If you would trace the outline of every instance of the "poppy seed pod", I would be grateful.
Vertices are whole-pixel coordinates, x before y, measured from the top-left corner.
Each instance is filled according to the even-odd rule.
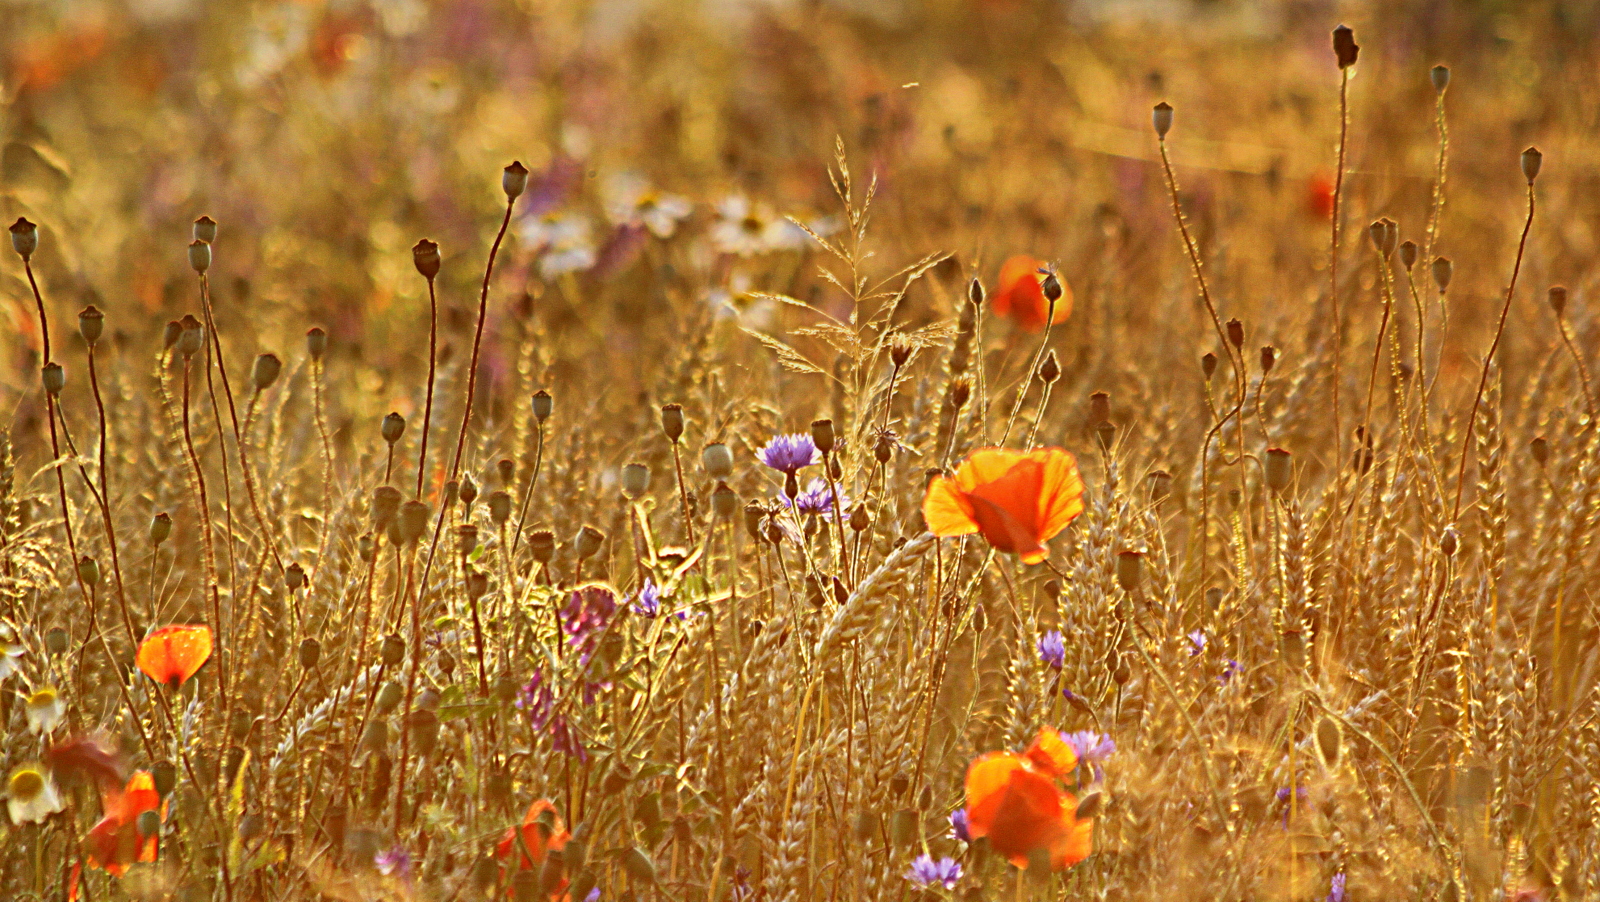
[[[733,454],[727,445],[722,443],[713,443],[705,446],[701,456],[702,464],[708,476],[712,479],[722,481],[732,477],[733,469]]]
[[[1095,427],[1096,439],[1102,451],[1109,452],[1115,443],[1116,428],[1110,421],[1103,421]]]
[[[1125,550],[1118,553],[1116,564],[1116,576],[1119,586],[1125,591],[1131,593],[1137,592],[1140,586],[1142,578],[1142,563],[1145,553],[1135,550]]]
[[[325,331],[318,327],[312,327],[306,332],[307,351],[314,360],[320,360],[325,353],[328,343],[328,339]]]
[[[65,376],[64,369],[58,364],[52,361],[45,364],[41,369],[41,379],[45,392],[52,397],[59,397],[65,386]]]
[[[1229,320],[1226,324],[1226,331],[1229,342],[1237,349],[1242,349],[1245,333],[1243,325],[1241,321],[1235,318]]]
[[[375,704],[376,711],[380,714],[387,714],[395,710],[403,699],[404,689],[398,682],[392,680],[383,684],[376,697]]]
[[[651,474],[649,468],[643,464],[637,463],[629,463],[622,468],[620,481],[623,494],[631,500],[636,500],[647,492],[649,488]]]
[[[1521,153],[1520,160],[1520,167],[1530,186],[1539,173],[1542,163],[1542,154],[1536,147],[1530,146]]]
[[[525,191],[529,176],[529,170],[519,161],[515,161],[503,168],[502,187],[509,201],[514,201]]]
[[[265,391],[275,383],[281,372],[281,361],[276,355],[269,353],[261,353],[256,359],[252,367],[251,377],[256,391]]]
[[[822,454],[828,454],[832,452],[835,446],[836,438],[833,421],[829,419],[820,419],[812,422],[810,429],[814,445]]]
[[[1386,256],[1385,249],[1385,237],[1387,233],[1387,229],[1384,220],[1380,219],[1372,222],[1369,226],[1369,239],[1375,250],[1377,250],[1381,256]]]
[[[1541,467],[1545,466],[1549,458],[1549,447],[1548,440],[1542,435],[1534,438],[1530,443],[1530,453],[1535,460]]]
[[[548,391],[541,389],[533,394],[531,403],[532,413],[541,426],[553,412],[553,399]]]
[[[725,482],[719,481],[711,494],[711,508],[714,516],[719,519],[730,520],[738,514],[739,510],[738,496]]]
[[[661,425],[664,433],[672,443],[677,443],[683,434],[685,423],[681,405],[672,403],[661,406]]]
[[[1041,290],[1048,302],[1053,305],[1063,297],[1063,287],[1056,273],[1051,269],[1045,276],[1040,285]]]
[[[374,490],[372,506],[372,516],[375,527],[379,529],[384,529],[396,519],[403,499],[400,490],[392,486],[384,485]]]
[[[191,268],[200,274],[206,273],[210,267],[212,260],[211,246],[208,242],[196,239],[188,247],[188,257]]]
[[[419,500],[413,500],[404,503],[401,507],[398,520],[400,536],[403,544],[411,544],[417,542],[427,530],[427,523],[430,513],[429,504]]]
[[[38,226],[23,217],[19,217],[10,227],[11,238],[14,250],[26,263],[38,247]]]
[[[70,637],[66,629],[59,627],[52,627],[45,633],[45,643],[47,652],[52,655],[60,655],[66,652],[70,644]]]
[[[380,652],[380,660],[383,665],[390,667],[398,665],[404,658],[406,646],[404,640],[397,634],[392,633],[385,636],[382,642]]]
[[[289,565],[285,570],[285,582],[289,591],[293,592],[305,586],[307,579],[303,566],[296,562]]]
[[[479,493],[478,486],[469,474],[463,474],[459,484],[458,496],[462,503],[467,506],[469,512]]]
[[[1548,292],[1548,301],[1549,305],[1557,317],[1563,316],[1565,310],[1568,294],[1567,288],[1557,285],[1550,288]]]
[[[763,519],[766,515],[766,511],[759,501],[752,500],[744,506],[744,520],[746,529],[751,538],[760,543],[763,539],[761,525]]]
[[[476,549],[478,542],[478,527],[470,523],[462,523],[455,528],[456,542],[456,549],[458,554],[464,557],[469,555]]]
[[[1265,484],[1274,492],[1281,495],[1289,486],[1292,479],[1292,454],[1283,448],[1269,448],[1266,452],[1263,466]]]
[[[1148,477],[1151,501],[1158,504],[1170,495],[1172,476],[1168,471],[1158,470],[1151,473]]]
[[[103,333],[104,314],[91,304],[83,309],[78,315],[80,333],[87,344],[91,346],[95,345]]]
[[[85,585],[93,587],[99,584],[101,574],[97,561],[87,556],[81,556],[78,561],[76,567],[78,577]]]
[[[553,533],[547,530],[538,530],[529,535],[529,549],[534,560],[541,564],[548,565],[554,556],[555,548],[555,539]]]
[[[320,662],[321,644],[316,638],[307,638],[300,644],[298,652],[298,660],[301,667],[308,670],[314,668]]]
[[[491,522],[498,528],[504,526],[508,519],[513,504],[511,496],[505,490],[497,490],[489,494],[487,501]]]
[[[1436,258],[1431,265],[1433,278],[1439,291],[1443,292],[1447,290],[1453,276],[1453,264],[1449,258],[1441,256]]]
[[[1277,354],[1275,347],[1269,345],[1261,347],[1259,358],[1263,375],[1270,373],[1275,366]]]
[[[201,322],[191,315],[186,314],[179,322],[181,329],[176,348],[182,354],[186,357],[190,357],[204,348],[205,337],[204,328]]]
[[[1154,106],[1152,114],[1152,122],[1159,139],[1165,138],[1173,124],[1173,109],[1169,103],[1162,101]]]
[[[422,238],[413,246],[414,264],[419,273],[431,282],[441,269],[441,256],[438,244],[428,239]]]
[[[1352,30],[1348,26],[1340,25],[1332,32],[1332,42],[1338,65],[1341,70],[1346,69],[1356,64],[1360,46],[1355,43]]]
[[[358,557],[361,561],[369,563],[376,561],[377,548],[376,540],[372,532],[368,532],[360,535],[357,540]]]
[[[170,515],[164,512],[160,512],[153,516],[149,530],[149,538],[153,547],[158,547],[170,536],[172,529],[172,521]]]
[[[192,239],[210,244],[216,240],[218,228],[216,222],[207,215],[203,215],[193,222]]]
[[[473,600],[480,598],[488,592],[488,575],[486,571],[474,568],[467,573],[465,580],[468,597]]]
[[[1400,260],[1407,271],[1411,270],[1417,260],[1418,252],[1418,247],[1414,241],[1408,239],[1399,245]]]
[[[182,324],[175,320],[173,321],[168,321],[164,327],[163,336],[163,346],[164,350],[170,350],[175,346],[182,333]]]
[[[1443,93],[1447,88],[1450,82],[1451,71],[1447,66],[1441,65],[1437,65],[1430,70],[1429,77],[1433,87],[1439,93]]]
[[[1386,217],[1381,220],[1383,227],[1382,253],[1387,258],[1393,255],[1398,245],[1398,223]]]
[[[383,438],[391,447],[403,436],[406,425],[406,419],[397,412],[391,412],[382,419],[380,431]]]
[[[515,474],[515,461],[503,458],[497,462],[497,475],[503,487],[509,487],[513,481]]]
[[[1111,416],[1111,410],[1108,393],[1101,391],[1097,391],[1091,394],[1089,401],[1089,421],[1095,425],[1108,421]]]
[[[1217,356],[1211,352],[1207,352],[1201,359],[1202,370],[1204,377],[1207,381],[1211,380],[1217,368],[1218,360]]]

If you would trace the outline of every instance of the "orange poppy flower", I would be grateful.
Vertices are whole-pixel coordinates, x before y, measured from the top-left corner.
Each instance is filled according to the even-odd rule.
[[[169,625],[158,629],[149,634],[141,644],[136,655],[136,662],[139,669],[152,679],[176,689],[185,681],[193,676],[210,657],[213,649],[213,640],[210,628],[204,625]]]
[[[111,789],[103,795],[104,817],[89,831],[84,844],[89,865],[102,868],[114,876],[121,877],[134,862],[154,862],[158,858],[158,835],[146,835],[139,828],[139,816],[147,811],[158,811],[164,817],[164,808],[149,771],[136,771],[123,789]]]
[[[1306,186],[1305,197],[1305,210],[1309,216],[1319,219],[1327,219],[1332,215],[1335,184],[1334,179],[1326,172],[1318,172],[1312,176]]]
[[[1051,309],[1041,287],[1045,276],[1039,272],[1046,263],[1026,255],[1017,255],[1006,260],[1000,270],[997,288],[991,302],[993,311],[998,315],[1011,317],[1026,331],[1040,331],[1044,326]],[[1064,294],[1056,303],[1052,322],[1058,324],[1065,321],[1070,315],[1073,305],[1073,296],[1070,287],[1057,275]]]
[[[541,867],[549,852],[564,849],[570,837],[550,800],[537,800],[530,806],[521,824],[507,829],[496,847],[496,857],[502,862],[502,866],[512,872]],[[560,898],[569,882],[564,876],[551,891],[551,898]],[[541,823],[541,816],[548,811],[550,816],[545,823]]]
[[[1047,853],[1051,870],[1062,870],[1086,858],[1092,850],[1093,821],[1076,819],[1077,799],[1056,781],[1076,767],[1077,756],[1054,729],[1044,728],[1024,753],[996,752],[983,755],[973,761],[966,774],[967,830],[972,839],[987,838],[991,849],[1009,859],[1017,867],[1026,869],[1037,852]]]
[[[958,468],[954,477],[938,476],[930,482],[922,509],[930,531],[943,538],[978,533],[997,550],[1019,554],[1024,563],[1031,564],[1044,560],[1048,553],[1044,545],[1084,509],[1081,497],[1084,487],[1073,456],[1060,448],[1042,448],[1029,451],[1001,448],[975,450]]]

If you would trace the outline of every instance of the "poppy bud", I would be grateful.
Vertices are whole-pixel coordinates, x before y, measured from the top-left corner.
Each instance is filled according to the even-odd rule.
[[[1040,379],[1047,384],[1052,383],[1058,379],[1061,373],[1055,350],[1051,349],[1046,355],[1039,368],[1038,373]]]
[[[181,329],[176,346],[177,351],[187,358],[200,351],[204,346],[205,337],[204,328],[200,321],[191,315],[187,314],[178,321]]]
[[[1054,270],[1047,272],[1040,285],[1041,290],[1049,304],[1053,305],[1060,300],[1063,295],[1063,287]]]
[[[553,558],[555,550],[555,539],[553,533],[547,530],[538,530],[529,535],[529,548],[532,556],[536,562],[547,565]]]
[[[650,471],[648,467],[639,463],[631,463],[624,466],[621,472],[621,486],[623,494],[631,500],[635,500],[648,491],[650,483]]]
[[[972,615],[972,627],[975,633],[982,633],[987,624],[986,612],[984,606],[980,603],[975,603]]]
[[[833,454],[828,461],[828,474],[836,481],[843,480],[843,475],[842,464],[840,458],[841,454]]]
[[[197,273],[202,274],[206,273],[211,265],[212,259],[211,245],[205,241],[196,239],[188,247],[188,257],[190,265]]]
[[[1109,420],[1111,416],[1111,411],[1108,394],[1103,391],[1097,391],[1091,394],[1089,401],[1089,421],[1096,425]]]
[[[399,489],[392,486],[382,486],[374,490],[372,506],[372,516],[375,527],[379,529],[385,528],[396,519],[402,502],[402,495]]]
[[[1202,370],[1205,380],[1210,381],[1216,370],[1218,362],[1217,356],[1214,353],[1208,352],[1201,357]]]
[[[1151,473],[1148,478],[1150,487],[1150,495],[1152,503],[1159,503],[1167,498],[1170,494],[1172,477],[1170,473],[1164,470],[1158,470]]]
[[[711,506],[714,517],[724,520],[731,520],[739,513],[738,495],[724,482],[719,481],[711,494]]]
[[[1459,534],[1457,530],[1454,526],[1449,526],[1443,531],[1440,542],[1440,548],[1443,554],[1447,557],[1452,557],[1456,554],[1459,544]]]
[[[405,503],[401,506],[398,520],[402,544],[411,544],[417,542],[426,531],[430,512],[429,505],[419,500],[412,500]]]
[[[1550,307],[1558,318],[1564,314],[1568,295],[1567,289],[1563,286],[1556,285],[1551,287],[1548,291],[1548,302]]]
[[[813,608],[820,609],[824,606],[826,600],[820,583],[814,575],[807,575],[805,581],[807,592],[807,598],[808,602]]]
[[[1531,454],[1537,463],[1542,467],[1547,463],[1549,456],[1549,447],[1547,439],[1542,435],[1534,438],[1530,443],[1530,450]]]
[[[1340,24],[1332,33],[1333,46],[1339,68],[1343,70],[1355,65],[1360,47],[1354,42],[1352,29]]]
[[[98,564],[92,557],[83,556],[78,560],[76,568],[78,577],[84,584],[92,587],[98,585],[101,574]]]
[[[1449,258],[1441,256],[1435,259],[1432,264],[1432,274],[1435,282],[1440,292],[1446,291],[1451,281],[1453,272],[1453,265]]]
[[[471,523],[462,523],[456,527],[455,531],[457,543],[457,553],[464,557],[471,554],[476,548],[478,543],[478,527]]]
[[[908,791],[910,784],[910,776],[902,771],[901,771],[896,773],[891,777],[890,784],[890,790],[892,797],[897,798],[901,797]]]
[[[459,491],[459,497],[462,502],[469,510],[479,494],[479,490],[476,483],[469,474],[464,474],[461,479]]]
[[[413,246],[414,264],[419,273],[431,282],[441,269],[441,257],[438,244],[425,238],[420,240]]]
[[[65,376],[64,369],[54,361],[45,363],[41,370],[41,380],[45,392],[52,397],[59,397],[65,386]]]
[[[402,437],[406,426],[406,419],[397,412],[391,412],[382,419],[380,431],[383,438],[391,447]]]
[[[834,448],[836,439],[833,421],[829,419],[821,419],[811,422],[811,434],[815,447],[824,454],[830,454]]]
[[[574,546],[579,560],[584,560],[593,556],[600,551],[605,535],[598,529],[589,525],[584,525],[580,530],[574,541]]]
[[[316,667],[320,659],[321,645],[316,638],[308,638],[302,641],[298,651],[298,659],[301,667],[308,670]]]
[[[1116,564],[1116,576],[1119,586],[1128,593],[1134,593],[1139,590],[1142,578],[1142,561],[1145,553],[1135,550],[1125,550],[1118,553]]]
[[[1451,72],[1447,66],[1441,65],[1437,65],[1431,69],[1429,74],[1430,80],[1437,93],[1443,93],[1449,85]]]
[[[910,343],[901,335],[897,334],[891,342],[889,347],[891,362],[895,368],[903,367],[908,361],[913,349]]]
[[[488,495],[487,502],[491,522],[498,528],[504,526],[509,518],[513,502],[510,495],[502,490],[496,490]]]
[[[312,359],[320,361],[326,351],[328,340],[326,332],[318,327],[311,327],[306,334],[306,340],[308,353]]]
[[[1290,452],[1281,448],[1269,448],[1266,452],[1263,468],[1265,481],[1268,488],[1280,495],[1288,488],[1292,478],[1292,456]]]
[[[1229,342],[1237,349],[1241,349],[1244,339],[1244,328],[1241,321],[1235,318],[1229,320],[1226,324],[1226,331]]]
[[[1418,247],[1414,241],[1408,240],[1399,245],[1400,260],[1407,271],[1411,270],[1415,263],[1418,255]]]
[[[172,529],[172,521],[169,514],[161,512],[153,516],[149,530],[149,538],[152,546],[158,547],[170,536]]]
[[[304,569],[299,563],[291,563],[285,570],[285,583],[290,592],[296,591],[305,586],[307,579]]]
[[[673,403],[665,405],[661,408],[661,423],[664,433],[672,443],[677,443],[683,434],[685,423],[681,405]]]
[[[519,161],[515,161],[503,168],[502,187],[509,201],[513,202],[525,191],[529,176],[529,170]]]
[[[1162,101],[1154,106],[1152,114],[1152,122],[1159,139],[1165,138],[1173,124],[1173,109],[1169,103]]]
[[[1098,790],[1091,790],[1079,801],[1075,813],[1075,818],[1080,821],[1091,820],[1096,817],[1104,810],[1104,794]]]
[[[271,353],[261,353],[256,359],[252,367],[251,378],[257,392],[264,391],[273,385],[281,373],[281,360]]]
[[[971,307],[976,308],[981,308],[985,300],[985,290],[977,277],[973,277],[969,283],[967,298]]]
[[[867,529],[870,524],[870,516],[867,511],[865,505],[859,504],[852,509],[849,520],[849,524],[852,530],[859,533]]]
[[[1126,685],[1131,678],[1131,669],[1126,659],[1119,655],[1112,669],[1113,680],[1117,685],[1122,686]]]
[[[80,332],[85,342],[91,346],[95,345],[103,333],[104,314],[92,305],[88,305],[78,315]]]
[[[38,230],[36,225],[25,218],[19,218],[10,227],[11,238],[14,249],[25,262],[29,261],[38,244]]]
[[[553,412],[553,399],[548,391],[541,389],[532,396],[531,410],[538,424],[542,425]]]
[[[1520,167],[1530,186],[1539,173],[1542,163],[1542,154],[1536,147],[1530,146],[1521,153],[1520,160]]]
[[[965,378],[960,378],[952,381],[948,392],[948,400],[951,410],[959,410],[965,406],[970,397],[971,391],[971,381]]]
[[[154,787],[159,797],[165,799],[171,792],[176,785],[177,773],[175,764],[170,761],[163,760],[155,763],[151,769]]]
[[[726,444],[720,443],[713,443],[705,446],[702,452],[702,464],[708,476],[714,480],[725,480],[731,478],[733,471],[733,454]]]

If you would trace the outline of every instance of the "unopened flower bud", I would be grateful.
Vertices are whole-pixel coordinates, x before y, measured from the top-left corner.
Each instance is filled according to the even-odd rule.
[[[1038,370],[1039,379],[1048,384],[1057,380],[1061,373],[1055,350],[1051,349],[1047,353]]]
[[[648,467],[639,463],[631,463],[624,466],[621,472],[621,486],[623,494],[631,500],[635,500],[647,492],[650,484],[650,471]]]
[[[1260,363],[1263,375],[1270,373],[1275,365],[1277,354],[1275,347],[1269,345],[1263,346],[1260,350]]]
[[[831,453],[835,446],[836,439],[833,421],[829,419],[821,419],[811,422],[811,434],[815,447],[825,455]]]
[[[164,512],[160,512],[153,516],[149,530],[149,539],[153,547],[159,547],[170,536],[172,529],[172,521],[170,515]]]
[[[864,504],[858,504],[852,510],[848,521],[851,528],[854,532],[861,532],[868,528],[870,524],[870,516]]]
[[[1063,286],[1055,272],[1051,270],[1046,273],[1040,284],[1041,290],[1050,305],[1054,305],[1062,298],[1064,291]]]
[[[1089,396],[1089,422],[1095,426],[1111,419],[1111,409],[1108,392],[1096,391]]]
[[[382,641],[380,652],[380,660],[387,667],[397,666],[404,658],[406,646],[404,640],[397,634],[388,634]]]
[[[188,258],[191,266],[197,273],[202,274],[206,273],[210,267],[212,260],[211,246],[208,242],[196,239],[188,246]]]
[[[396,519],[403,499],[400,490],[392,486],[381,486],[374,490],[372,506],[371,510],[374,526],[380,530],[385,528]]]
[[[732,520],[739,512],[738,495],[724,482],[719,481],[711,494],[711,507],[714,517],[723,520]]]
[[[103,332],[104,314],[91,304],[78,313],[80,333],[87,344],[91,346],[95,345],[100,338]]]
[[[766,515],[765,510],[759,501],[752,500],[744,506],[744,521],[747,532],[751,538],[759,543],[764,539],[761,527],[762,521]]]
[[[1549,447],[1548,440],[1542,435],[1534,438],[1530,443],[1530,453],[1538,464],[1542,467],[1546,464],[1549,458]]]
[[[29,260],[38,247],[38,226],[23,217],[17,219],[10,227],[11,238],[14,250],[25,262]]]
[[[439,245],[425,238],[418,241],[413,248],[414,264],[419,273],[430,281],[434,279],[440,270],[441,260]]]
[[[502,458],[497,463],[497,475],[502,486],[508,487],[512,484],[515,474],[515,462],[508,458]]]
[[[261,353],[254,362],[251,375],[256,391],[265,391],[275,383],[281,372],[281,361],[276,355],[269,353]]]
[[[471,523],[461,523],[455,528],[456,544],[456,550],[459,555],[464,557],[470,555],[478,546],[478,527]]]
[[[293,592],[305,586],[307,581],[307,576],[303,567],[297,562],[289,565],[285,570],[285,584],[289,591]]]
[[[733,454],[727,445],[722,443],[713,443],[706,445],[702,452],[702,464],[708,476],[715,480],[725,480],[731,478],[733,471]]]
[[[204,242],[208,244],[215,242],[218,230],[217,223],[207,215],[203,215],[194,221],[192,236],[194,240]]]
[[[1241,349],[1245,335],[1244,328],[1242,322],[1235,318],[1229,320],[1226,324],[1226,332],[1229,342],[1237,349]]]
[[[1449,526],[1442,532],[1440,543],[1440,548],[1443,554],[1447,557],[1453,557],[1457,552],[1459,545],[1459,534],[1457,530],[1454,526]]]
[[[382,437],[389,445],[393,445],[403,436],[406,425],[406,419],[397,412],[391,412],[382,419],[380,430]]]
[[[1447,66],[1441,65],[1437,65],[1430,70],[1429,76],[1433,87],[1439,93],[1444,93],[1450,82],[1450,70]]]
[[[1343,70],[1355,65],[1360,47],[1354,42],[1352,29],[1340,24],[1332,33],[1333,46],[1339,68]]]
[[[536,420],[541,425],[546,421],[553,411],[553,399],[548,391],[541,389],[532,395],[531,409]]]
[[[66,379],[64,369],[58,364],[52,361],[45,363],[41,370],[41,379],[45,392],[52,397],[59,397],[64,389]]]
[[[461,502],[468,508],[469,512],[479,493],[478,486],[470,474],[463,474],[459,484],[458,496]]]
[[[897,334],[891,341],[889,345],[890,358],[894,367],[899,368],[904,366],[908,361],[913,349],[909,341],[902,335]]]
[[[78,561],[76,567],[78,577],[82,583],[93,588],[99,584],[101,574],[100,569],[96,560],[87,556],[81,556]]]
[[[1152,116],[1152,122],[1159,139],[1165,138],[1173,124],[1173,109],[1169,103],[1162,101],[1154,106]]]
[[[1433,278],[1439,291],[1443,292],[1447,290],[1453,276],[1453,265],[1449,258],[1441,256],[1436,258],[1431,265]]]
[[[316,638],[308,638],[302,641],[298,651],[298,659],[302,668],[308,670],[314,668],[320,660],[321,650],[321,643]]]
[[[321,327],[311,327],[306,334],[307,350],[313,360],[320,360],[325,353],[328,342],[327,334]]]
[[[592,557],[600,551],[605,537],[601,531],[593,526],[585,525],[580,530],[574,541],[574,545],[577,557],[582,560]]]
[[[503,169],[502,184],[503,190],[509,201],[514,201],[525,191],[529,176],[529,170],[519,161],[514,161]]]
[[[1539,173],[1542,163],[1542,154],[1536,147],[1530,146],[1522,152],[1520,159],[1521,170],[1530,185]]]
[[[1564,314],[1568,295],[1567,289],[1563,286],[1556,285],[1550,288],[1548,292],[1548,301],[1549,305],[1558,318]]]
[[[672,443],[677,443],[683,434],[685,426],[685,420],[681,405],[674,403],[661,406],[661,424],[664,433]]]
[[[511,496],[505,490],[496,490],[488,495],[487,504],[491,521],[497,528],[505,525],[509,518],[513,502]]]
[[[969,305],[973,308],[981,308],[985,300],[985,290],[982,284],[976,276],[969,281],[967,298]]]

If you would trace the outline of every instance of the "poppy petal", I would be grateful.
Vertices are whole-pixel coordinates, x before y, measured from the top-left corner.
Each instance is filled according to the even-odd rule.
[[[930,481],[923,505],[923,514],[930,532],[939,536],[950,537],[970,534],[979,531],[979,524],[973,513],[972,506],[957,486],[956,482],[948,477],[940,476]]]
[[[1053,870],[1062,870],[1087,858],[1092,851],[1093,819],[1078,820],[1073,816],[1077,802],[1069,793],[1064,796],[1066,803],[1063,807],[1061,826],[1050,848],[1051,865]]]
[[[204,625],[169,625],[153,631],[141,644],[136,656],[136,663],[140,670],[152,679],[165,684],[180,684],[193,676],[212,654],[213,642],[211,629]]]
[[[1073,519],[1083,511],[1082,495],[1085,488],[1072,454],[1058,448],[1045,448],[1033,452],[1033,457],[1041,466],[1040,494],[1038,511],[1039,537],[1041,542],[1047,541],[1059,533]]]
[[[1005,797],[1012,774],[1023,767],[1022,759],[1010,752],[992,752],[979,757],[969,766],[965,782],[968,833],[974,840],[986,836]]]
[[[1023,755],[1038,770],[1053,777],[1061,778],[1067,775],[1077,766],[1078,760],[1075,750],[1065,741],[1057,730],[1047,727],[1043,727]]]

